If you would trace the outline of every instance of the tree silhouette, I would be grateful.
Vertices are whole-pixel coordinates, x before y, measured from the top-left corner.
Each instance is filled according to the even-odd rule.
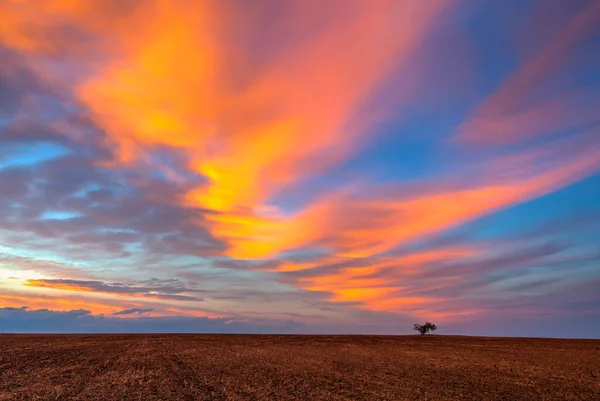
[[[422,335],[424,335],[430,332],[437,330],[437,326],[436,325],[431,323],[432,322],[427,322],[423,325],[419,324],[414,324],[413,330],[417,331]]]

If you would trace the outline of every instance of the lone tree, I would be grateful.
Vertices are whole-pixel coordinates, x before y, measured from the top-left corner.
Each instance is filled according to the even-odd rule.
[[[413,330],[417,331],[422,335],[424,335],[430,332],[437,330],[437,326],[436,325],[431,323],[432,322],[426,322],[426,323],[422,325],[418,324],[414,324]]]

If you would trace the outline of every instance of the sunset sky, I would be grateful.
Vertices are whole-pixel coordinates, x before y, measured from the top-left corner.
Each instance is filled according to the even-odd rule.
[[[330,333],[410,333],[413,323],[433,321],[441,334],[600,337],[600,0],[224,0],[0,0],[0,331],[77,332],[136,331]]]

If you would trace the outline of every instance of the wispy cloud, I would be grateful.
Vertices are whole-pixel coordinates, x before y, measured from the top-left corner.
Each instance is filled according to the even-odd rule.
[[[588,59],[589,67],[600,68],[600,62],[592,56],[580,51],[578,47],[582,41],[593,39],[598,33],[598,24],[600,20],[600,3],[590,2],[567,21],[557,19],[552,31],[534,54],[527,54],[524,61],[503,81],[498,89],[476,109],[474,117],[463,125],[459,134],[459,140],[495,144],[504,144],[522,141],[541,136],[560,133],[570,128],[585,127],[595,123],[597,128],[600,122],[596,111],[600,104],[597,94],[600,89],[595,83],[576,89],[564,85],[573,77],[567,74],[557,77],[557,72],[563,71],[582,59]],[[564,10],[548,7],[547,12],[564,12]]]

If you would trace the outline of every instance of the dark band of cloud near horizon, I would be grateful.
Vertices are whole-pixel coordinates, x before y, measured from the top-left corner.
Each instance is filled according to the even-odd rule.
[[[563,326],[600,318],[600,297],[591,285],[600,283],[600,113],[600,3],[594,0],[454,1],[373,0],[290,1],[44,0],[37,2],[3,0],[0,7],[0,318],[7,331],[31,331],[39,319],[61,322],[40,331],[78,331],[157,331],[169,325],[169,331],[330,332],[338,326],[347,332],[408,333],[415,321],[433,320],[451,333],[572,336]],[[591,325],[589,335],[600,337],[600,325]]]

